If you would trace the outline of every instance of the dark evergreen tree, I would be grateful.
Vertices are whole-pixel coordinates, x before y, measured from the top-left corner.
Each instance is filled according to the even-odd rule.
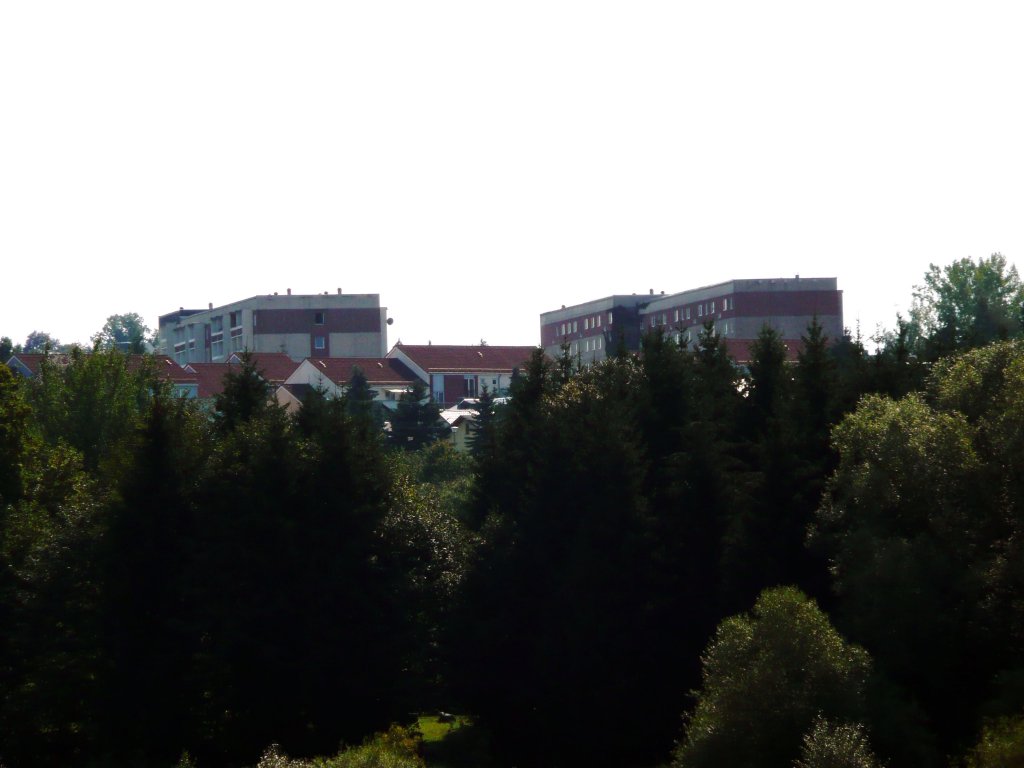
[[[486,456],[493,456],[497,418],[494,394],[484,384],[476,408],[477,412],[470,426],[470,448],[473,456],[479,460],[483,460]]]
[[[450,433],[450,429],[440,417],[440,411],[436,404],[431,400],[425,384],[420,379],[416,379],[407,392],[402,395],[391,417],[391,429],[388,440],[392,446],[405,450],[416,450]]]
[[[346,408],[349,415],[368,428],[373,428],[378,431],[383,427],[384,417],[381,407],[375,402],[377,391],[371,388],[365,374],[361,368],[354,366],[351,378],[345,391]]]
[[[792,371],[787,359],[787,350],[778,332],[766,324],[750,346],[746,395],[743,411],[743,449],[748,476],[749,491],[746,499],[731,510],[725,544],[723,578],[729,609],[734,610],[748,604],[765,588],[785,584],[800,583],[806,525],[808,521],[794,505],[798,484],[794,434],[792,430]]]
[[[100,693],[94,705],[102,752],[125,765],[170,765],[187,745],[199,742],[200,727],[192,718],[201,700],[202,687],[192,674],[192,662],[201,650],[201,634],[194,611],[202,596],[189,581],[195,536],[194,491],[209,452],[205,423],[187,400],[176,400],[158,392],[139,434],[130,469],[109,511],[99,557],[100,614]]]
[[[221,432],[226,433],[255,418],[264,415],[268,410],[278,407],[272,403],[269,383],[259,370],[250,352],[246,351],[241,356],[241,365],[232,369],[225,375],[222,391],[215,396],[215,410],[216,420]]]

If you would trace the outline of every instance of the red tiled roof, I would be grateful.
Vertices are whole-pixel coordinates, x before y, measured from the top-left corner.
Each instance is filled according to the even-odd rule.
[[[395,348],[400,350],[425,371],[432,372],[507,371],[521,367],[527,362],[536,348],[531,346],[427,345],[412,345],[398,344]]]
[[[13,361],[15,359],[31,372],[32,376],[38,374],[42,360],[46,355],[39,353],[16,353],[10,357]],[[53,355],[55,358],[60,355],[54,353]],[[9,359],[8,364],[11,364]]]
[[[294,361],[285,353],[251,353],[251,359],[257,369],[271,384],[281,384],[297,369],[300,363]],[[231,356],[227,364],[231,364],[231,360],[242,357],[236,353]]]
[[[202,399],[211,398],[222,392],[224,387],[224,377],[234,366],[228,363],[196,363],[188,363],[188,368],[194,371],[198,386],[197,397]]]
[[[401,360],[389,358],[310,358],[309,362],[319,371],[338,385],[347,385],[352,377],[354,368],[359,366],[370,385],[398,384],[407,384],[413,382],[417,377]]]
[[[178,383],[185,383],[195,381],[195,376],[174,362],[170,357],[163,355],[132,354],[126,357],[126,370],[132,373],[138,372],[144,365],[151,364],[156,375],[165,380]],[[48,356],[41,353],[21,353],[13,356],[29,370],[33,376],[38,375],[43,359],[49,357],[55,364],[64,365],[70,361],[70,355],[63,353],[57,353],[51,352]],[[82,354],[87,355],[92,353],[83,349]]]

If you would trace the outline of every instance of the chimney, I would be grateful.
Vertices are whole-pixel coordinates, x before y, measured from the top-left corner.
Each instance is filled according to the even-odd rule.
[[[337,290],[337,294],[340,295],[342,294],[342,290],[341,287],[338,287]]]
[[[208,305],[208,309],[211,310],[213,309],[213,305],[212,302],[209,302]]]
[[[291,296],[291,288],[288,288],[287,291],[287,295]]]
[[[654,295],[654,289],[652,288],[650,289],[649,290],[649,295]]]

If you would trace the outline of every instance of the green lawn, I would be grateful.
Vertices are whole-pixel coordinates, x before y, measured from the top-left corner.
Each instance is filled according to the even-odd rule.
[[[420,716],[416,722],[416,727],[422,734],[424,743],[432,743],[442,741],[450,733],[470,723],[466,718],[457,715],[454,723],[446,723],[440,722],[438,716]]]
[[[454,723],[441,723],[436,715],[418,717],[414,726],[422,733],[424,757],[429,768],[487,768],[491,765],[489,743],[486,733],[473,723],[471,718],[464,716],[456,716]]]

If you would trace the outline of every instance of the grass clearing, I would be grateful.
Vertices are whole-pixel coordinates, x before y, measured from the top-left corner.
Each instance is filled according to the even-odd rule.
[[[466,725],[472,724],[468,718],[456,716],[454,722],[441,722],[439,716],[432,715],[418,717],[415,725],[422,735],[424,743],[434,743],[442,741],[451,733]]]

